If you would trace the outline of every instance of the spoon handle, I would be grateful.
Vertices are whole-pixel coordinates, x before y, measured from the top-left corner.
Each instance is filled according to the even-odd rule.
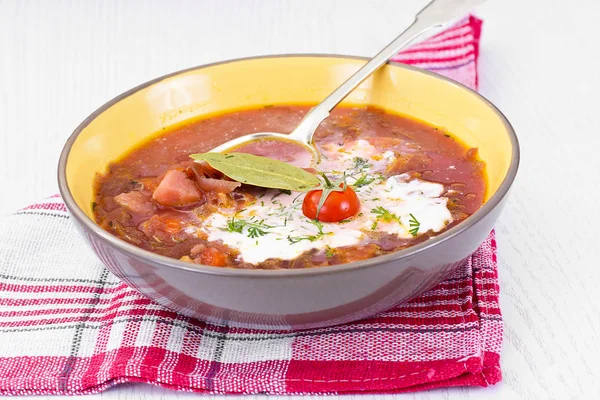
[[[312,146],[312,137],[317,127],[329,114],[332,109],[338,104],[354,89],[373,73],[382,66],[401,49],[425,32],[433,28],[440,27],[469,11],[486,0],[433,0],[419,12],[410,26],[340,86],[319,104],[311,109],[289,136]]]

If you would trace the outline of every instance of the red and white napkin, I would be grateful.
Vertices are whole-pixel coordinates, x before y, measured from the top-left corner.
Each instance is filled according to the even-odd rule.
[[[0,394],[78,394],[95,393],[124,382],[143,382],[179,390],[213,393],[327,394],[334,393],[391,393],[461,385],[487,386],[500,381],[499,355],[502,339],[502,321],[498,301],[498,284],[494,237],[492,233],[472,257],[447,280],[417,299],[366,320],[338,327],[296,332],[270,332],[211,325],[176,314],[137,294],[106,270],[76,232],[58,195],[0,219]],[[472,16],[458,25],[397,56],[395,60],[436,71],[472,87],[477,85],[476,68],[481,21]]]

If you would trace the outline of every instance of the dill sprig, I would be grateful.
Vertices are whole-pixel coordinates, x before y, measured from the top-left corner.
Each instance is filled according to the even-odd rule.
[[[316,240],[316,236],[312,235],[294,236],[292,236],[288,235],[287,237],[288,241],[292,244],[295,244],[304,240],[308,240],[308,241],[312,242]]]
[[[272,228],[271,226],[264,224],[264,220],[259,221],[257,222],[244,220],[240,219],[236,219],[236,216],[234,216],[228,221],[226,230],[229,232],[243,233],[244,228],[247,228],[248,237],[255,238],[266,235],[268,229]]]
[[[411,229],[409,231],[413,237],[417,236],[420,226],[420,222],[416,219],[412,213],[408,214],[410,215],[409,224]]]
[[[318,235],[322,236],[326,233],[323,232],[323,226],[322,222],[316,219],[312,220],[309,221],[316,226],[318,230]]]
[[[363,174],[351,185],[355,188],[359,188],[368,185],[373,182],[376,178],[369,176],[371,175]]]
[[[371,210],[371,213],[376,215],[376,219],[371,226],[371,230],[375,230],[377,228],[379,221],[388,222],[397,221],[401,223],[400,219],[395,214],[390,212],[382,206],[379,206]]]
[[[323,224],[319,221],[315,219],[309,221],[317,227],[318,231],[316,235],[312,235],[292,236],[288,235],[287,240],[292,244],[294,244],[304,240],[309,240],[307,241],[313,242],[320,239],[324,236],[330,234],[323,231]]]
[[[377,216],[377,218],[385,222],[390,222],[394,220],[398,220],[398,217],[394,214],[389,212],[388,210],[381,206],[379,206],[375,208],[370,211]]]
[[[260,236],[263,236],[267,234],[267,232],[261,228],[254,226],[250,226],[248,229],[248,236],[251,238],[256,238]]]

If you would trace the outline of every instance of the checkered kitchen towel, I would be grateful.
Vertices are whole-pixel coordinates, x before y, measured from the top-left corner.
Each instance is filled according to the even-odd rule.
[[[494,236],[493,232],[466,264],[447,280],[417,299],[374,317],[347,325],[301,332],[270,332],[214,326],[176,314],[139,295],[106,271],[75,230],[58,195],[0,219],[0,394],[76,394],[95,393],[124,382],[143,382],[179,390],[213,393],[254,393],[293,394],[374,392],[387,393],[463,385],[486,386],[500,381],[499,356],[502,337],[502,322],[498,302],[498,286]],[[472,17],[455,27],[397,56],[396,60],[434,70],[475,88],[480,21]]]

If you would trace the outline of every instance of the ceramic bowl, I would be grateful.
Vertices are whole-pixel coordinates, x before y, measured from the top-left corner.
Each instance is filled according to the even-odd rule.
[[[389,63],[361,85],[341,104],[376,105],[395,113],[409,115],[446,129],[469,146],[479,148],[479,154],[486,164],[488,189],[484,206],[465,221],[432,239],[404,250],[376,258],[330,267],[295,270],[244,270],[197,265],[168,258],[135,247],[101,229],[94,221],[91,208],[94,175],[106,169],[108,163],[162,129],[194,117],[216,114],[229,110],[269,104],[316,104],[365,63],[365,59],[341,56],[299,56],[262,57],[229,61],[197,67],[168,75],[143,84],[109,101],[84,120],[68,140],[61,155],[58,172],[60,190],[73,221],[109,270],[136,290],[168,308],[186,315],[213,323],[260,329],[306,329],[340,324],[370,316],[417,296],[441,281],[475,251],[492,229],[503,207],[517,171],[519,159],[518,141],[512,127],[500,111],[479,94],[453,81],[433,73],[397,63]]]

